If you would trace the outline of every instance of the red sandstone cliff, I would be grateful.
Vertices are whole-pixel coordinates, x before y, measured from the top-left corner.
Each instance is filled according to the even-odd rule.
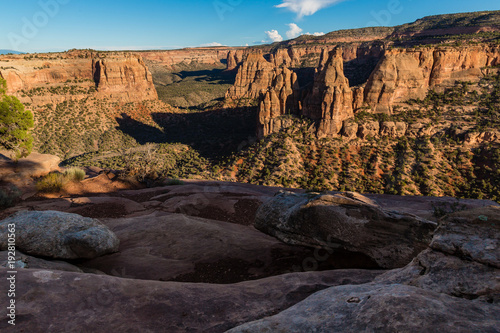
[[[226,92],[226,104],[232,104],[237,103],[239,100],[244,99],[255,100],[265,93],[268,88],[272,83],[275,66],[264,58],[261,52],[254,52],[247,55],[243,63],[238,70],[236,77],[235,84]]]
[[[298,85],[296,73],[283,66],[275,67],[273,71],[274,75],[272,82],[265,93],[261,95],[261,99],[259,107],[258,136],[262,137],[288,126],[289,119],[280,117],[286,114],[299,114],[316,121],[318,125],[318,137],[336,136],[342,128],[343,121],[353,117],[353,94],[343,70],[342,49],[336,49],[330,52],[324,50],[316,73],[312,90],[303,101],[303,107],[299,100],[301,96]],[[242,68],[251,68],[247,59]]]
[[[151,73],[140,57],[130,54],[125,54],[112,57],[92,58],[92,70],[94,79],[99,97],[128,102],[136,101],[138,102],[146,100],[156,100],[158,97],[153,82]]]
[[[214,66],[220,66],[227,60],[229,69],[235,68],[237,64],[241,62],[243,53],[245,48],[239,47],[216,47],[214,48],[189,48],[177,50],[153,51],[136,52],[146,61],[150,61],[153,63],[164,66],[169,69],[173,69],[177,65],[184,64],[189,65],[196,64]],[[235,61],[237,62],[230,67],[230,61]]]
[[[365,102],[373,111],[390,113],[394,104],[400,103],[413,98],[424,98],[429,90],[443,91],[447,87],[458,81],[468,81],[477,82],[484,74],[484,67],[500,65],[500,45],[492,46],[482,45],[480,46],[448,47],[435,46],[418,49],[398,49],[388,50],[380,61],[367,83],[364,92]]]
[[[261,53],[252,53],[245,56],[239,68],[235,85],[226,93],[226,100],[230,105],[237,101],[248,101],[259,100],[258,136],[262,137],[287,126],[287,121],[280,116],[289,113],[302,115],[317,122],[318,137],[335,136],[341,133],[344,120],[351,118],[357,110],[367,106],[371,112],[391,113],[394,105],[416,98],[424,99],[430,89],[441,91],[459,81],[478,82],[488,71],[487,67],[500,65],[500,46],[487,44],[458,47],[437,45],[420,48],[400,48],[384,51],[385,45],[349,45],[344,50],[337,49],[330,52],[331,46],[304,48],[297,48],[279,49],[268,55],[268,62]],[[300,88],[295,71],[299,63],[303,65],[306,60],[318,65],[311,89],[305,85]],[[374,69],[364,83],[350,88],[347,72],[351,75],[369,62],[380,59]],[[292,89],[282,91],[283,84],[274,80],[278,72],[291,80]],[[393,135],[394,130],[385,127],[382,134]],[[322,57],[317,54],[318,47],[321,47]],[[368,130],[359,129],[362,133]]]
[[[349,86],[349,82],[344,73],[342,50],[339,48],[332,51],[327,54],[323,51],[322,59],[316,75],[314,81],[312,92],[305,100],[302,115],[319,122],[317,132],[318,137],[336,136],[341,131],[342,127],[343,121],[354,116],[353,109],[353,93]]]
[[[21,101],[39,105],[62,102],[66,100],[78,100],[90,97],[101,99],[107,98],[113,101],[128,102],[138,102],[148,100],[154,100],[158,98],[153,83],[151,74],[140,56],[119,52],[99,53],[88,51],[69,51],[71,52],[29,55],[12,55],[0,57],[0,75],[7,81],[8,93],[19,97]]]

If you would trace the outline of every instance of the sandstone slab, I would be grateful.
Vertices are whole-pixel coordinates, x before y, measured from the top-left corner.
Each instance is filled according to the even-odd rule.
[[[134,280],[100,275],[40,270],[23,270],[18,273],[16,296],[17,303],[15,327],[8,324],[6,319],[0,322],[0,331],[8,332],[97,332],[221,332],[244,323],[277,313],[302,300],[316,291],[337,285],[367,283],[381,272],[359,270],[298,273],[229,285],[201,284]],[[0,286],[4,291],[7,286],[7,279],[1,279]],[[6,269],[0,268],[0,274],[6,277]]]
[[[491,303],[500,303],[500,268],[498,259],[500,234],[499,228],[500,208],[496,207],[488,207],[458,212],[448,215],[441,220],[428,249],[419,254],[410,264],[403,268],[390,271],[380,276],[377,281],[385,283],[402,283],[433,291],[467,299],[479,300]]]
[[[333,195],[318,195],[310,194],[300,195],[288,192],[282,192],[260,207],[257,213],[255,224],[256,228],[277,238],[287,243],[329,248],[333,249],[342,248],[349,251],[362,253],[369,257],[379,266],[385,268],[391,268],[402,267],[411,261],[416,255],[427,247],[431,240],[433,231],[437,227],[436,223],[408,214],[381,210],[378,206],[339,194]]]
[[[448,332],[452,326],[454,332],[498,332],[500,321],[498,314],[500,310],[500,306],[466,300],[406,285],[386,285],[367,284],[356,286],[344,286],[334,287],[316,293],[305,300],[277,315],[244,325],[228,331],[228,333],[293,332],[315,332],[320,333],[345,332]]]

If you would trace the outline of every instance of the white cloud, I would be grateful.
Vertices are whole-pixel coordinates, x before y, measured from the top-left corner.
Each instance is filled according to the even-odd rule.
[[[286,24],[289,26],[289,30],[286,32],[286,36],[290,39],[296,38],[296,37],[300,36],[303,30],[298,25],[294,23],[289,23],[291,24]]]
[[[318,11],[322,9],[334,5],[344,0],[282,0],[283,3],[275,6],[275,7],[280,8],[285,8],[293,12],[297,13],[299,19],[303,17],[303,16],[307,16],[312,15]]]
[[[210,43],[202,44],[199,46],[204,47],[211,47],[224,46],[226,46],[222,44],[217,42],[212,42]]]
[[[270,30],[272,31],[268,31],[264,32],[268,35],[268,39],[272,41],[273,42],[279,42],[283,41],[283,37],[281,36],[277,30]]]

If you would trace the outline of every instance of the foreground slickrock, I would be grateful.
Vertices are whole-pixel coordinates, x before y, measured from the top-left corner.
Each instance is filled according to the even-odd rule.
[[[236,224],[178,214],[156,214],[143,216],[117,219],[103,219],[104,223],[114,231],[121,241],[120,252],[87,261],[81,264],[85,267],[99,270],[111,275],[131,278],[166,281],[173,280],[195,282],[230,283],[276,275],[292,271],[294,266],[301,266],[302,260],[313,256],[313,251],[306,248],[287,245],[250,227]]]
[[[499,294],[498,251],[498,207],[487,207],[495,203],[478,200],[460,200],[465,211],[452,213],[440,221],[433,239],[426,239],[421,253],[409,258],[406,267],[386,271],[358,269],[372,267],[362,246],[358,244],[361,253],[335,248],[333,253],[301,245],[320,245],[309,240],[314,219],[321,217],[333,221],[351,219],[363,227],[382,217],[403,217],[403,221],[423,221],[434,229],[438,224],[432,221],[432,206],[438,203],[456,203],[453,198],[403,197],[333,192],[329,195],[284,193],[274,196],[278,189],[254,185],[216,182],[186,181],[184,185],[121,191],[91,196],[27,201],[1,214],[42,214],[31,209],[54,211],[77,213],[88,219],[97,219],[120,239],[118,252],[92,259],[61,261],[18,252],[16,258],[16,327],[0,320],[0,332],[222,332],[233,329],[237,332],[276,332],[280,328],[286,332],[379,330],[385,332],[450,330],[496,332]],[[300,245],[286,244],[255,229],[251,222],[268,206],[274,207],[275,217],[284,216],[297,204],[303,221],[309,221],[307,229],[298,229],[294,235],[305,241]],[[397,246],[409,252],[406,237],[417,237],[404,228],[388,228],[392,233],[370,228],[373,235],[400,238]],[[7,275],[7,252],[0,252],[0,276]],[[398,251],[385,251],[387,258],[401,259]],[[7,290],[7,279],[0,279],[0,290]],[[332,205],[344,215],[330,215]],[[19,244],[28,239],[19,232]],[[0,297],[0,306],[7,306],[5,297]],[[365,243],[365,250],[378,243]],[[369,231],[356,235],[368,237]]]
[[[17,250],[15,258],[15,264],[14,264],[16,268],[27,268],[36,269],[53,270],[73,272],[83,272],[80,268],[65,261],[59,260],[50,260],[46,258],[44,259],[39,258],[23,254],[23,253]],[[0,251],[0,267],[4,268],[8,268],[11,263],[9,256],[9,251]]]
[[[402,283],[433,291],[467,299],[483,301],[493,303],[500,303],[500,207],[488,207],[484,208],[453,213],[443,219],[428,249],[422,252],[406,267],[388,272],[380,277],[378,281],[389,283]]]
[[[321,333],[346,332],[450,332],[498,332],[500,306],[470,301],[405,285],[388,285],[367,284],[358,286],[348,286],[334,287],[317,293],[289,309],[277,315],[230,330],[229,333],[247,333],[282,332],[292,333],[313,332]]]
[[[243,323],[277,313],[302,300],[314,292],[331,286],[343,284],[358,284],[370,281],[381,272],[356,270],[344,270],[324,272],[297,273],[231,285],[199,284],[134,280],[100,275],[41,270],[20,270],[18,274],[16,298],[18,304],[16,326],[9,326],[6,320],[0,321],[0,331],[5,332],[136,332],[222,332]],[[7,281],[1,278],[0,287],[5,290]],[[6,276],[6,270],[0,268],[0,276]],[[6,303],[2,297],[2,306]]]
[[[381,210],[376,204],[361,196],[350,198],[341,194],[329,195],[299,194],[283,192],[279,194],[259,208],[256,216],[255,227],[289,244],[324,247],[334,250],[340,247],[348,251],[363,253],[381,267],[386,268],[402,267],[409,262],[430,243],[436,223],[408,214]]]
[[[51,211],[38,212],[38,211],[29,212],[23,211],[16,214],[0,222],[0,249],[7,250],[9,234],[15,234],[15,244],[18,249],[30,255],[63,259],[94,258],[105,254],[117,252],[119,244],[119,240],[114,233],[96,219],[87,218],[74,214]],[[14,231],[10,230],[13,224]]]
[[[500,233],[498,227],[500,212],[498,207],[487,208],[454,213],[442,220],[429,248],[422,252],[406,267],[390,271],[377,277],[374,282],[363,285],[333,287],[315,294],[303,301],[277,315],[243,325],[228,332],[234,333],[285,332],[358,332],[362,331],[405,332],[500,332],[500,273],[498,256]]]

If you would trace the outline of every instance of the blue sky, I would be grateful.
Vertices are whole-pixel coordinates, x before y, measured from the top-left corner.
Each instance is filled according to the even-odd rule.
[[[392,26],[410,22],[427,15],[487,10],[500,10],[500,1],[496,0],[291,0],[252,1],[248,0],[171,1],[149,0],[136,1],[128,0],[1,0],[0,23],[0,49],[11,49],[28,52],[60,51],[75,48],[90,48],[102,50],[119,49],[151,49],[193,47],[205,45],[226,45],[233,46],[248,45],[289,39],[304,33],[325,33],[336,30],[378,25]]]

